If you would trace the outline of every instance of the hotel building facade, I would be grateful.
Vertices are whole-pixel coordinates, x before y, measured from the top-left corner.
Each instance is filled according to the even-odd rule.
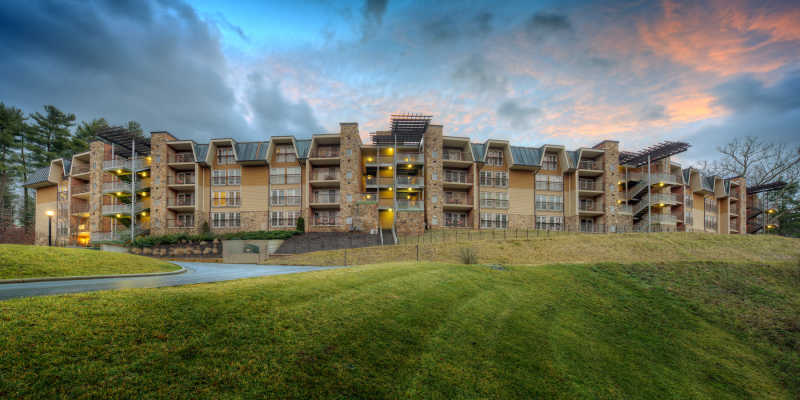
[[[570,150],[556,144],[524,148],[499,139],[473,144],[469,138],[444,135],[443,126],[430,123],[430,118],[394,115],[391,130],[371,133],[371,142],[363,143],[357,123],[341,123],[339,133],[313,135],[309,140],[277,135],[261,142],[239,142],[233,138],[211,139],[207,144],[183,140],[167,132],[153,132],[148,140],[119,129],[103,132],[87,152],[51,161],[50,166],[37,171],[25,185],[36,190],[36,244],[68,245],[127,239],[141,234],[199,233],[206,224],[211,232],[295,229],[298,217],[303,217],[306,232],[357,231],[381,235],[382,243],[394,243],[399,235],[418,234],[430,229],[535,229],[583,232],[686,231],[732,234],[747,233],[745,179],[705,176],[693,168],[683,168],[670,157],[689,145],[667,143],[636,153],[620,152],[617,141],[605,140],[593,146]]]

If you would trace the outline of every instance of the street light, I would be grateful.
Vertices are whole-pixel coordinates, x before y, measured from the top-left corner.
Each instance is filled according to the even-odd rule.
[[[48,217],[48,246],[52,246],[52,218],[55,214],[54,210],[49,210],[45,212]]]

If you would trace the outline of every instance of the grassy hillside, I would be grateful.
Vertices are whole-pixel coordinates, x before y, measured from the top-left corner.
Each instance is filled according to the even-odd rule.
[[[670,263],[615,264],[487,267],[431,263],[394,263],[201,285],[155,289],[137,289],[0,301],[0,398],[86,397],[107,398],[230,398],[539,398],[791,398],[800,391],[800,265],[793,263]]]
[[[525,237],[523,232],[516,241],[511,234],[507,240],[501,240],[502,231],[495,239],[465,241],[462,234],[460,241],[455,241],[455,236],[450,235],[442,243],[441,238],[434,236],[433,243],[425,242],[420,244],[420,260],[440,262],[459,263],[461,248],[471,248],[477,251],[479,262],[523,265],[539,265],[557,263],[585,263],[608,262],[624,263],[662,261],[781,261],[794,260],[800,257],[800,240],[769,235],[714,235],[699,233],[617,234],[556,234]],[[390,246],[380,246],[347,250],[347,263],[351,265],[410,260],[416,260],[417,248],[415,244]],[[268,262],[288,265],[342,265],[344,261],[344,250],[314,252],[284,257],[274,257]],[[484,233],[484,238],[492,238]]]
[[[180,268],[176,265],[155,259],[127,254],[104,252],[92,250],[37,246],[1,244],[0,249],[0,279],[52,277],[143,273],[173,271]]]

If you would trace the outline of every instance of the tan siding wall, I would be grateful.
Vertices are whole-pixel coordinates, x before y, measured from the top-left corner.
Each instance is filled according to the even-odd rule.
[[[266,205],[268,200],[267,181],[267,175],[268,171],[265,166],[253,166],[249,167],[242,167],[241,190],[241,211],[266,211]]]
[[[533,174],[529,171],[511,170],[509,174],[509,214],[533,215],[533,205],[534,201],[533,186]]]
[[[41,245],[47,245],[48,241],[48,217],[45,212],[51,210],[55,213],[57,205],[57,186],[49,186],[51,187],[40,188],[36,192],[35,243]],[[56,230],[55,225],[55,218],[54,216],[52,233],[54,239]]]

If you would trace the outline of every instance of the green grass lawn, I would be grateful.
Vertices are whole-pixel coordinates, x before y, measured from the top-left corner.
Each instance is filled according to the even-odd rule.
[[[744,262],[511,266],[504,269],[438,263],[393,263],[200,285],[154,289],[137,289],[0,301],[0,398],[443,398],[709,398],[794,398],[800,390],[800,266],[795,262]]]
[[[7,279],[53,277],[144,273],[174,271],[181,268],[174,264],[150,258],[135,255],[92,250],[37,246],[2,244],[0,248],[0,279]]]

